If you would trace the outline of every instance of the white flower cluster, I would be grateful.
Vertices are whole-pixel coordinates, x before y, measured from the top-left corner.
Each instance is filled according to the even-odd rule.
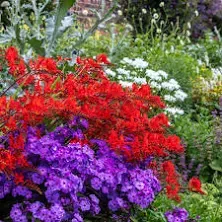
[[[220,68],[213,68],[212,70],[213,76],[212,74],[213,80],[222,80],[222,67],[218,67]]]
[[[105,71],[107,75],[116,80],[124,87],[132,87],[132,83],[143,84],[149,84],[152,89],[153,89],[154,93],[159,95],[163,98],[167,105],[165,112],[172,115],[183,115],[184,111],[176,107],[172,107],[172,105],[178,102],[183,102],[187,98],[187,94],[181,90],[179,83],[174,79],[170,79],[168,74],[162,70],[155,71],[147,68],[149,63],[140,58],[132,59],[125,57],[120,63],[120,67],[116,68],[114,71],[110,69],[106,69]]]
[[[116,76],[116,72],[114,72],[114,71],[110,69],[106,69],[105,71],[107,75],[114,77]]]
[[[205,78],[201,77],[202,90],[205,91],[211,90],[212,89],[218,85],[218,84],[222,84],[222,67],[218,67],[220,68],[213,68],[212,71],[212,76],[209,80],[209,78]]]
[[[127,57],[125,57],[121,62],[121,63],[129,65],[134,67],[135,68],[140,69],[144,69],[148,67],[148,63],[142,59],[140,58],[136,58],[133,60]]]
[[[176,107],[167,107],[166,109],[165,107],[165,112],[175,116],[179,115],[183,115],[184,113],[185,112],[181,109]]]

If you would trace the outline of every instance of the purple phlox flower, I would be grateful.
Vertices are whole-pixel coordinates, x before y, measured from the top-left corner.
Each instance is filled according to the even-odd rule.
[[[109,194],[109,188],[106,186],[102,186],[102,193],[105,194]]]
[[[118,203],[116,199],[113,199],[109,201],[108,206],[111,211],[116,211],[120,208]]]
[[[102,185],[102,183],[100,179],[96,177],[95,177],[91,179],[91,184],[92,188],[94,188],[96,190],[100,190]]]
[[[73,218],[71,222],[84,222],[82,216],[80,214],[76,213],[73,215]]]
[[[107,147],[107,143],[103,140],[97,139],[92,139],[89,141],[93,144],[96,144],[97,145],[101,148],[103,148]]]
[[[76,137],[78,139],[84,139],[84,135],[81,129],[78,129],[72,133],[72,137],[75,138]]]
[[[189,213],[185,210],[187,209],[181,208],[176,208],[178,207],[174,208],[172,211],[168,211],[164,214],[168,222],[174,222],[176,221],[185,222],[187,221],[189,217]]]
[[[53,204],[55,205],[51,206],[51,211],[55,216],[57,220],[58,221],[59,221],[64,217],[65,213],[65,211],[62,206],[58,204]]]
[[[42,175],[35,173],[34,172],[31,176],[32,180],[35,184],[39,184],[43,183],[44,179],[44,177]]]
[[[99,204],[100,201],[99,200],[96,196],[95,194],[90,194],[89,196],[92,202],[96,204]]]
[[[29,211],[33,213],[35,215],[38,211],[43,205],[41,202],[37,201],[33,203],[31,203],[28,207]]]
[[[140,181],[136,181],[134,184],[137,189],[139,190],[143,190],[145,185],[144,183]]]
[[[93,150],[88,147],[90,146],[84,145],[82,148],[82,152],[88,156],[89,158],[90,156],[91,161],[93,159],[94,155],[94,151]]]
[[[89,211],[90,209],[90,205],[91,207],[89,198],[85,197],[81,197],[83,198],[80,198],[80,203],[79,204],[82,211]]]
[[[73,120],[72,121],[71,120],[69,124],[72,128],[72,126],[83,127],[84,129],[88,129],[89,125],[88,121],[84,118],[79,116],[75,116]]]
[[[14,204],[10,212],[10,216],[12,220],[13,219],[15,221],[20,217],[21,217],[23,213],[22,214],[21,205],[19,204]]]
[[[95,215],[96,215],[100,213],[101,209],[99,205],[92,204],[94,205],[91,206],[91,210],[94,216]]]
[[[21,196],[26,197],[24,198],[28,199],[32,198],[32,193],[27,187],[23,186],[19,186],[21,185],[17,186],[14,188],[13,188],[12,192],[12,196],[15,197],[19,196],[17,195]]]

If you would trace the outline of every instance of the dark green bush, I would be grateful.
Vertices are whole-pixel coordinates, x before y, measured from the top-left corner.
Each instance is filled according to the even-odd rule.
[[[4,29],[5,28],[10,25],[10,20],[8,18],[8,12],[9,14],[8,8],[12,3],[14,1],[8,1],[0,0],[0,25],[3,25]],[[51,12],[54,8],[55,4],[54,5],[54,1],[49,1],[45,8],[45,13]],[[32,1],[30,0],[21,0],[20,3],[21,7],[22,5],[26,5],[28,4],[32,5]],[[30,16],[33,11],[31,8],[27,8],[26,11],[27,16]],[[36,4],[43,4],[47,2],[44,0],[36,0]]]

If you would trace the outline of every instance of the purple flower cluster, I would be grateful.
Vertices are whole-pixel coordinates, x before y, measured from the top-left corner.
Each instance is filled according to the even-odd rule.
[[[160,184],[151,169],[145,169],[143,165],[128,163],[120,156],[111,151],[104,141],[96,139],[89,141],[88,145],[82,145],[81,140],[85,139],[84,134],[84,130],[88,127],[88,123],[83,119],[75,118],[71,124],[58,127],[52,132],[39,136],[38,130],[40,129],[29,127],[25,151],[29,161],[35,166],[36,172],[25,172],[25,178],[34,182],[41,189],[42,194],[23,186],[16,186],[12,184],[5,179],[0,182],[0,198],[4,198],[5,195],[11,193],[12,196],[22,198],[22,202],[13,205],[10,214],[11,219],[15,222],[23,222],[28,221],[28,217],[42,221],[51,222],[67,221],[78,222],[83,221],[83,217],[92,216],[96,215],[100,213],[107,214],[122,212],[129,212],[130,208],[134,205],[144,208],[149,206],[154,199],[156,194],[161,190]],[[70,143],[72,139],[80,140],[80,142]],[[2,192],[3,187],[7,187],[6,192]],[[41,128],[41,134],[45,130]],[[92,150],[91,146],[95,147]]]
[[[173,211],[167,211],[165,214],[165,216],[168,222],[184,222],[188,221],[189,217],[189,215],[187,211],[183,208],[174,208]]]
[[[216,26],[220,25],[222,17],[221,16],[222,8],[222,4],[221,0],[214,0],[208,1],[202,0],[198,0],[197,3],[197,9],[199,13],[199,15],[195,22],[194,22],[192,30],[193,32],[193,36],[195,37],[199,37],[204,33],[202,32],[206,31],[210,29],[213,30],[214,26]]]

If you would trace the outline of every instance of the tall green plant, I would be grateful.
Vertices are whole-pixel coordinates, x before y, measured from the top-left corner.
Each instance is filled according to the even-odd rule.
[[[61,0],[57,1],[55,9],[49,13],[45,11],[46,7],[51,0],[46,0],[43,4],[38,4],[37,0],[30,0],[28,4],[23,4],[18,0],[11,0],[11,5],[7,8],[10,22],[11,20],[11,25],[7,27],[0,34],[0,44],[15,44],[20,50],[21,54],[29,54],[29,56],[33,52],[42,56],[49,56],[53,55],[59,38],[73,25],[75,20],[76,20],[75,15],[71,15],[67,16],[68,10],[75,4],[75,0]],[[98,12],[97,15],[98,15],[95,23],[90,29],[86,31],[84,30],[76,41],[73,45],[73,48],[78,47],[97,29],[100,24],[107,21],[114,10],[117,4],[117,0],[115,0],[112,8],[106,13],[102,17]],[[32,14],[28,13],[32,9]]]

